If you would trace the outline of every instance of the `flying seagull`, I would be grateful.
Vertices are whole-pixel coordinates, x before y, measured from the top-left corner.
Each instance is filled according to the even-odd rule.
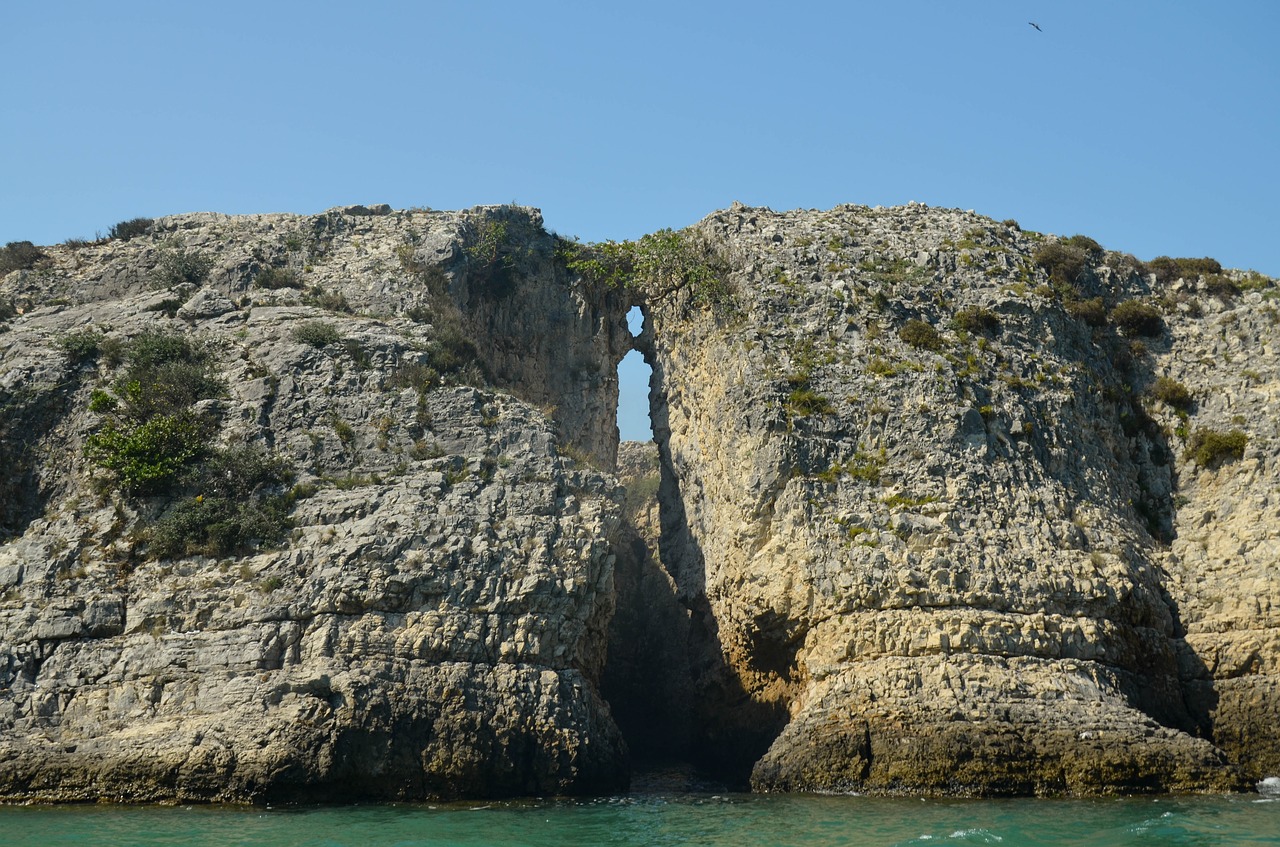
[[[1039,25],[1033,22],[1028,22],[1030,26],[1034,27],[1036,30],[1041,32],[1043,31]]]

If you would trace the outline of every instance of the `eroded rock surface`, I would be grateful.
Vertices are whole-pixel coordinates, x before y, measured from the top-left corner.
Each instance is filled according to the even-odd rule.
[[[625,784],[630,760],[658,766],[684,758],[761,790],[1024,793],[1237,789],[1280,770],[1280,581],[1280,300],[1274,280],[1238,272],[1152,273],[1134,259],[964,212],[915,206],[778,213],[735,205],[680,233],[658,234],[638,264],[606,280],[581,249],[547,234],[536,211],[502,206],[454,213],[355,206],[311,216],[175,215],[133,239],[42,248],[45,258],[0,280],[0,305],[15,305],[0,344],[0,799],[329,800],[614,791]],[[102,467],[101,436],[119,405],[141,402],[122,380],[135,339],[161,331],[196,343],[225,389],[192,405],[217,450],[243,446],[289,464],[294,476],[253,490],[288,506],[289,531],[214,554],[191,545],[160,555],[157,520],[205,502],[192,484],[158,493],[121,488],[130,464]],[[617,364],[634,343],[653,366],[654,445],[617,445]],[[636,303],[646,311],[645,333],[633,343],[623,316]],[[1043,251],[1065,244],[1082,263],[1057,270]]]
[[[615,449],[616,362],[627,335],[620,317],[563,278],[535,213],[500,208],[469,213],[232,217],[197,214],[161,220],[148,238],[51,252],[50,264],[5,279],[5,292],[26,308],[0,337],[7,451],[24,470],[9,483],[4,514],[10,536],[0,551],[0,798],[46,800],[337,800],[598,792],[626,786],[626,748],[597,690],[614,598],[611,537],[620,517],[615,484],[584,461],[609,466]],[[158,559],[147,554],[147,527],[174,498],[202,499],[196,490],[149,498],[129,496],[81,450],[109,413],[90,411],[96,389],[124,393],[106,350],[148,332],[183,334],[208,351],[225,391],[201,405],[217,419],[215,441],[283,456],[297,472],[289,538],[260,549]],[[547,344],[545,378],[531,379],[536,360],[519,365],[481,355],[522,332]],[[165,277],[176,256],[199,257],[207,277],[202,286]],[[67,342],[91,332],[101,350],[75,363]],[[528,400],[465,381],[511,385],[524,377]],[[568,425],[560,428],[532,403],[560,406]]]
[[[723,266],[733,296],[705,307],[686,288],[648,303],[652,351],[663,396],[655,410],[655,433],[670,473],[664,484],[663,557],[724,663],[700,674],[700,708],[720,721],[711,751],[728,767],[740,766],[747,745],[756,789],[1001,792],[1227,789],[1274,769],[1277,554],[1276,289],[1270,280],[1250,278],[1256,290],[1215,295],[1188,281],[1161,287],[1128,256],[1098,253],[1080,277],[1055,288],[1033,257],[1047,239],[971,213],[914,207],[782,213],[736,206],[695,227],[710,262]],[[1242,458],[1201,467],[1186,454],[1196,430],[1235,428],[1248,434]],[[1165,324],[1152,333],[1123,332],[1106,313],[1128,299],[1155,304]],[[1149,393],[1162,374],[1183,382],[1195,401],[1185,422]]]

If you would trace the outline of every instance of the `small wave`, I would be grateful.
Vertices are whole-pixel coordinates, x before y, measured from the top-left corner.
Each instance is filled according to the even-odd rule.
[[[982,828],[969,828],[971,829],[955,830],[948,838],[955,839],[962,839],[971,840],[980,843],[991,843],[1003,841],[1003,837]]]
[[[1260,795],[1280,795],[1280,777],[1271,776],[1265,778],[1256,784],[1256,789]]]

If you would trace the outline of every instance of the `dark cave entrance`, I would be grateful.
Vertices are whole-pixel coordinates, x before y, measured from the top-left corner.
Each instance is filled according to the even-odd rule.
[[[705,572],[702,549],[689,524],[678,466],[671,454],[670,410],[653,322],[641,306],[632,306],[626,315],[633,346],[618,366],[618,477],[625,489],[624,521],[614,542],[616,607],[609,634],[608,659],[601,678],[601,691],[630,750],[632,771],[639,787],[663,791],[746,789],[753,764],[764,754],[786,720],[773,706],[754,707],[738,676],[725,663],[717,622],[704,592]]]

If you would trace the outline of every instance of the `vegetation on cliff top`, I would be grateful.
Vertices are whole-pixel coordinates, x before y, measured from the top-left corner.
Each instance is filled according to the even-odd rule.
[[[33,268],[38,261],[46,256],[30,241],[8,242],[0,251],[0,277],[16,270],[27,270]]]
[[[632,290],[647,298],[661,299],[679,290],[688,290],[692,303],[706,308],[723,308],[732,305],[732,295],[724,269],[709,245],[692,230],[663,229],[636,240],[614,241],[586,244],[561,239],[558,248],[559,255],[571,271],[606,287]]]

